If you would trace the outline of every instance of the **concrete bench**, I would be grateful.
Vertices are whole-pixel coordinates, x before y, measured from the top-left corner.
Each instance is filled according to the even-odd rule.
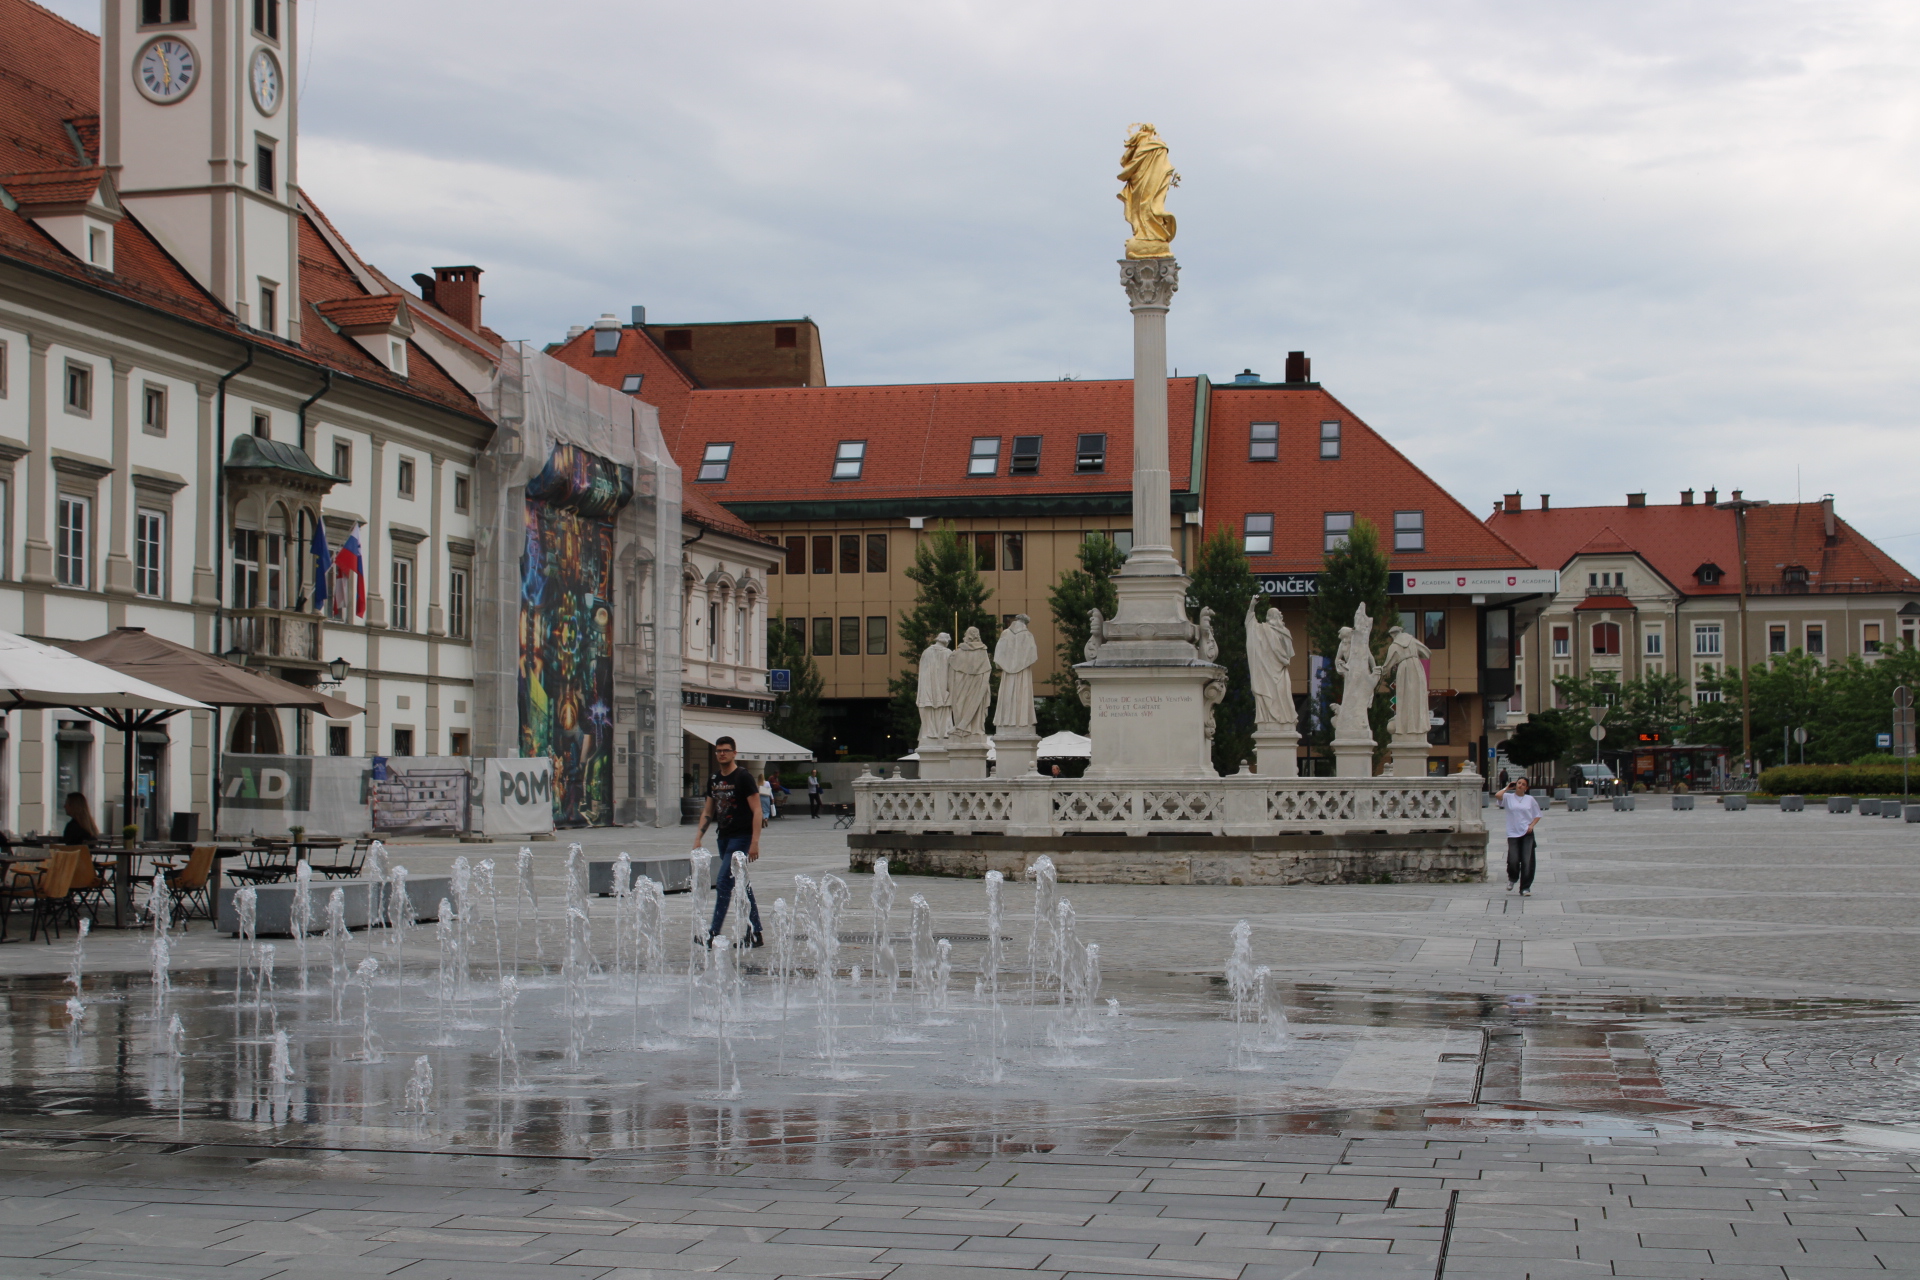
[[[1832,813],[1847,813],[1851,811],[1855,802],[1852,796],[1829,796],[1826,802],[1827,812]]]
[[[1589,810],[1589,796],[1585,794],[1577,794],[1566,798],[1566,807],[1569,812],[1584,812]]]
[[[1901,801],[1893,800],[1882,800],[1880,808],[1880,817],[1888,819],[1899,819],[1903,817],[1905,805]]]
[[[376,886],[367,880],[328,881],[316,879],[310,888],[311,918],[308,936],[319,936],[326,928],[326,910],[332,889],[342,889],[346,926],[351,930],[363,930],[386,902],[391,883],[383,881]],[[290,880],[256,886],[256,936],[266,937],[290,935],[295,883]],[[437,922],[440,901],[451,896],[451,878],[442,876],[409,879],[407,893],[416,921]],[[235,887],[222,884],[216,914],[216,931],[237,936],[238,922],[234,904]]]
[[[1630,794],[1612,797],[1612,806],[1614,811],[1634,811],[1636,807],[1636,797]]]
[[[644,875],[661,884],[664,892],[671,893],[689,891],[692,886],[692,858],[686,854],[674,857],[643,860],[636,859],[631,862],[631,877],[636,879]],[[615,861],[588,861],[588,893],[600,896],[611,896],[614,891],[614,875]]]
[[[1720,797],[1723,808],[1728,811],[1745,811],[1748,806],[1748,797],[1743,794],[1727,794]]]
[[[1905,820],[1910,823],[1920,822],[1920,804],[1910,804],[1903,806],[1904,810]]]
[[[1782,795],[1779,802],[1781,812],[1803,812],[1805,808],[1805,797],[1800,795]]]
[[[1672,798],[1672,809],[1676,811],[1690,811],[1695,809],[1695,798],[1692,794],[1681,795],[1675,794]]]
[[[1862,815],[1873,816],[1878,816],[1882,801],[1872,798],[1861,798],[1858,802],[1857,812]]]

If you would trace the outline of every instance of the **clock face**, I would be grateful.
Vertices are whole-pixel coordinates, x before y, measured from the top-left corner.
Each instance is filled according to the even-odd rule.
[[[142,50],[135,64],[135,84],[150,100],[165,104],[179,101],[191,91],[197,81],[199,67],[197,56],[189,45],[177,37],[163,36],[150,41]]]
[[[282,93],[282,81],[280,67],[274,55],[268,49],[260,48],[252,56],[249,76],[252,95],[259,110],[264,114],[272,115],[280,104]]]

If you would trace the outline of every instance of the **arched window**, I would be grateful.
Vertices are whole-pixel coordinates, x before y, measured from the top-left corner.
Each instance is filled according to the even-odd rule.
[[[1597,656],[1618,656],[1620,652],[1620,628],[1618,624],[1610,622],[1602,622],[1594,625],[1592,629],[1592,653]]]
[[[261,706],[249,706],[238,710],[234,713],[228,748],[229,752],[255,754],[282,754],[281,738],[277,714],[274,709]]]

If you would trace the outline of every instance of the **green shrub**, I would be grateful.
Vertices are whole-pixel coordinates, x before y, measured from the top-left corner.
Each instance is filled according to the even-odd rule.
[[[1899,794],[1902,790],[1902,773],[1898,765],[1797,765],[1771,768],[1763,771],[1759,780],[1759,790],[1772,795],[1872,795]]]

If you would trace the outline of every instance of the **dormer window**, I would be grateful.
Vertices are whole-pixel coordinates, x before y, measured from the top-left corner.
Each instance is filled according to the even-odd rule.
[[[857,480],[861,478],[863,471],[866,441],[843,441],[838,445],[831,478],[838,480]]]
[[[191,0],[141,0],[140,11],[140,22],[142,26],[152,26],[166,24],[183,24],[191,21]]]
[[[89,228],[87,233],[88,259],[89,264],[102,267],[106,266],[107,250],[107,233],[102,228]]]
[[[1787,589],[1791,592],[1804,592],[1808,590],[1809,584],[1809,572],[1805,566],[1799,565],[1786,565],[1783,570],[1783,581]]]
[[[389,341],[389,360],[390,368],[397,374],[402,377],[408,376],[407,352],[406,342],[397,339]]]
[[[1694,575],[1699,583],[1704,586],[1711,586],[1719,584],[1724,575],[1724,571],[1717,565],[1710,562],[1702,565],[1697,568]]]

